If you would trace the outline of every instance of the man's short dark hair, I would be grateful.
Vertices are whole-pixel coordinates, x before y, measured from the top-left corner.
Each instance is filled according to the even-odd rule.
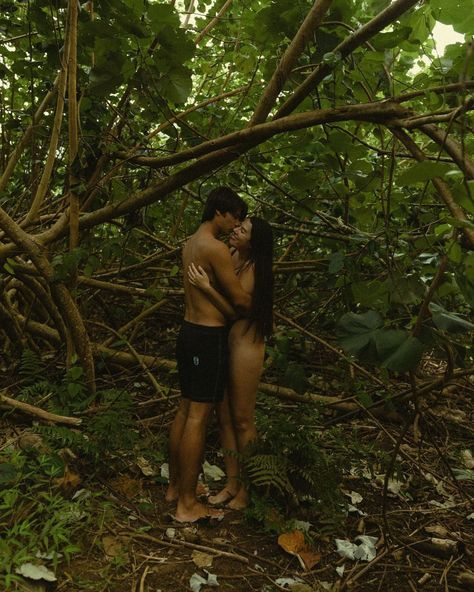
[[[246,217],[248,208],[247,204],[238,196],[238,194],[229,187],[225,186],[221,186],[213,189],[210,193],[206,201],[203,212],[201,222],[211,221],[218,210],[222,215],[228,212],[241,220],[242,220]]]

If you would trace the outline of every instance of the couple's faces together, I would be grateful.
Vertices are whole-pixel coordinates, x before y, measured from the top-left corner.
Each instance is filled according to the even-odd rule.
[[[244,249],[249,246],[251,236],[252,224],[249,218],[245,218],[242,222],[239,217],[230,212],[227,212],[222,215],[226,222],[226,229],[228,233],[230,231],[229,240],[230,245],[238,249]]]

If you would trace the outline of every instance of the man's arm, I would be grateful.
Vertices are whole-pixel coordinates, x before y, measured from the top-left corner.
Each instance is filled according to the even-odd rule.
[[[220,242],[213,250],[209,258],[209,261],[219,285],[222,289],[232,305],[238,313],[244,316],[250,312],[251,308],[251,295],[243,289],[238,278],[235,273],[230,252],[227,246]]]

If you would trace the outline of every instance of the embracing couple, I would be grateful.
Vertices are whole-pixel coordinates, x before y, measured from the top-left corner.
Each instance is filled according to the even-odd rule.
[[[198,230],[187,240],[182,253],[185,300],[185,313],[177,344],[178,372],[182,397],[170,433],[170,481],[165,500],[178,502],[174,519],[181,522],[192,522],[221,516],[222,512],[211,506],[225,504],[232,509],[243,509],[249,501],[240,474],[239,457],[256,437],[254,418],[256,395],[264,360],[264,338],[271,334],[273,324],[272,311],[273,275],[272,271],[273,243],[271,227],[266,221],[256,217],[247,217],[247,204],[229,187],[218,187],[209,194]],[[224,489],[208,499],[207,506],[197,499],[196,491],[203,458],[207,423],[214,407],[217,411],[222,448],[227,452],[224,457],[227,479]],[[230,249],[219,237],[230,233]]]

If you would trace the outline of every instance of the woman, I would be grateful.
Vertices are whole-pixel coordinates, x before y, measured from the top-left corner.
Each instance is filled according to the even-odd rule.
[[[227,480],[225,487],[216,495],[209,498],[211,505],[224,504],[233,509],[244,509],[248,503],[248,494],[242,482],[237,452],[241,455],[245,453],[247,446],[257,437],[254,416],[257,389],[263,367],[265,347],[264,339],[271,335],[273,327],[273,239],[271,227],[265,220],[257,217],[246,218],[230,235],[229,243],[233,251],[232,256],[235,271],[239,278],[243,289],[252,295],[251,312],[247,318],[236,319],[235,311],[226,299],[211,285],[205,272],[201,267],[197,268],[192,264],[187,272],[191,283],[203,291],[212,301],[229,319],[234,320],[229,332],[229,375],[228,392],[223,402],[218,406],[217,411],[222,448],[227,452],[224,458]]]

